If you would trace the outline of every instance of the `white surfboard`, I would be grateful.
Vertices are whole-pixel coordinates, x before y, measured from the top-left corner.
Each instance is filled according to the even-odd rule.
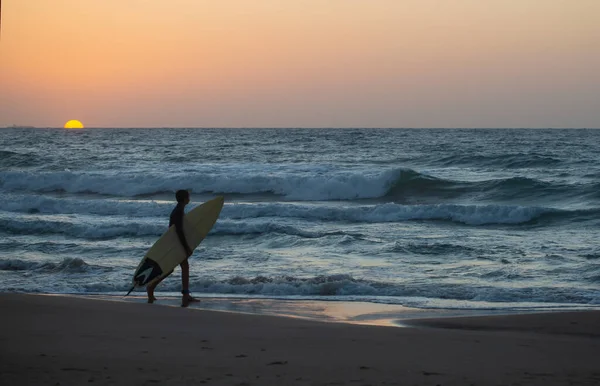
[[[133,278],[133,288],[138,287],[145,286],[152,282],[160,279],[167,275],[175,268],[186,259],[186,253],[175,231],[175,226],[171,226],[156,242],[148,251],[136,269]],[[218,218],[224,203],[224,197],[220,196],[194,208],[184,216],[183,223],[183,229],[188,246],[193,250],[201,243],[215,223]]]

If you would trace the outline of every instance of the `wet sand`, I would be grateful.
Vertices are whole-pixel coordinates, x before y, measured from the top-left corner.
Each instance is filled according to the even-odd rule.
[[[413,320],[402,324],[408,328],[323,322],[297,318],[150,305],[139,302],[123,302],[59,296],[0,294],[0,385],[197,385],[576,385],[600,385],[600,311]]]

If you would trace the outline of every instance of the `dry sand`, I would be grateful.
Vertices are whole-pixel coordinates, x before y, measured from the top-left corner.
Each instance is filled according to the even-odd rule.
[[[369,326],[311,321],[295,318],[187,309],[154,305],[54,296],[11,294],[0,294],[0,385],[303,385],[600,385],[600,311],[425,320],[413,322],[409,328]]]

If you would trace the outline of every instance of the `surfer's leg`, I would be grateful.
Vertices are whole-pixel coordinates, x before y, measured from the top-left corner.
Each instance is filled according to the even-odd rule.
[[[153,302],[157,300],[157,299],[154,295],[154,291],[158,284],[161,282],[173,272],[174,271],[169,272],[169,273],[158,280],[149,284],[146,289],[148,297],[148,303],[152,304]]]
[[[180,265],[181,270],[182,286],[182,292],[189,292],[189,266],[188,259],[185,259]]]
[[[180,264],[182,275],[182,307],[187,307],[190,302],[199,302],[199,300],[192,297],[189,290],[189,264],[187,259]]]
[[[157,300],[156,297],[154,295],[154,290],[156,286],[157,286],[159,282],[157,280],[157,282],[149,284],[146,289],[147,293],[148,301],[146,301],[150,304],[155,303],[153,302]]]

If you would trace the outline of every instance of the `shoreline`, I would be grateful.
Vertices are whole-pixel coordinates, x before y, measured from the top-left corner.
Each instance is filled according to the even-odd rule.
[[[416,319],[405,328],[318,321],[300,318],[164,306],[160,307],[139,302],[111,301],[81,297],[1,293],[0,301],[4,316],[0,320],[0,384],[15,385],[43,384],[54,385],[174,385],[197,384],[220,385],[493,385],[597,385],[600,381],[597,359],[600,354],[600,311],[558,312],[539,314]]]
[[[396,327],[410,327],[416,324],[431,327],[426,321],[432,319],[463,318],[490,316],[501,316],[593,311],[600,311],[600,307],[593,309],[578,310],[546,309],[446,309],[440,308],[430,309],[409,307],[401,305],[369,302],[363,301],[286,299],[271,298],[222,297],[216,296],[196,296],[202,301],[188,305],[190,310],[225,312],[239,314],[259,315],[301,319],[324,322]],[[76,298],[117,302],[146,304],[146,296],[138,294],[129,296],[94,294],[62,294],[39,293],[31,295],[42,296]],[[158,301],[151,306],[180,307],[180,296],[158,294]]]

